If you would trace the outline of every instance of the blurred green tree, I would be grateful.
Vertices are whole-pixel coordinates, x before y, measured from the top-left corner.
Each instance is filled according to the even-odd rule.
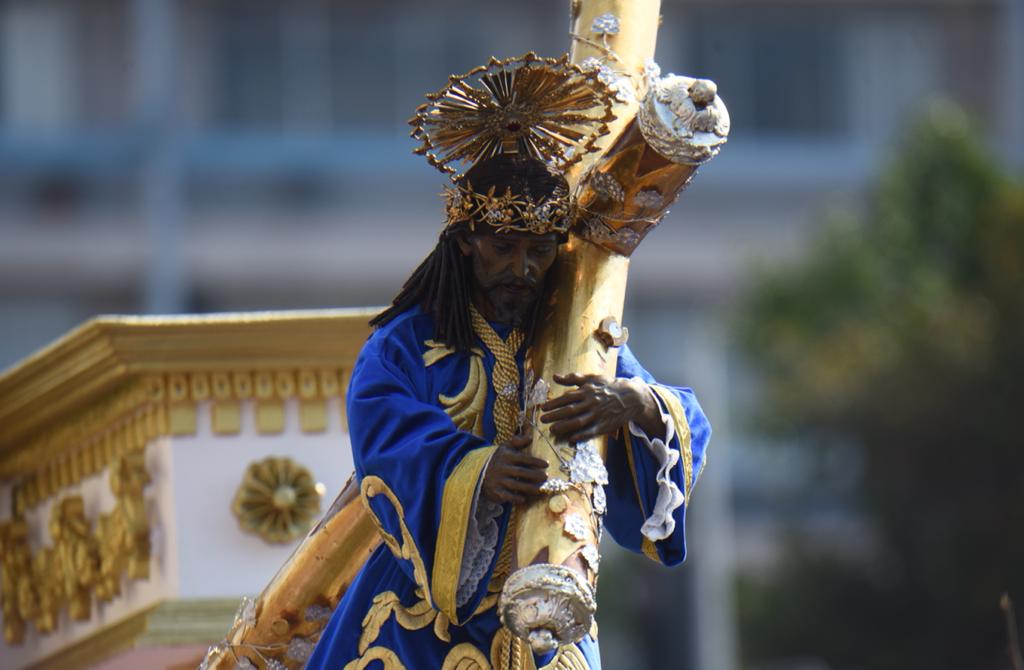
[[[857,502],[876,533],[877,549],[869,562],[793,548],[774,575],[741,583],[741,626],[745,659],[750,666],[785,657],[818,657],[835,669],[988,669],[1009,667],[998,597],[1005,590],[1024,603],[1024,187],[999,169],[960,111],[945,105],[931,109],[909,135],[905,147],[874,189],[862,220],[832,224],[800,265],[758,275],[737,328],[742,349],[750,356],[763,387],[763,429],[796,436],[814,458],[836,444],[853,445],[862,466]]]

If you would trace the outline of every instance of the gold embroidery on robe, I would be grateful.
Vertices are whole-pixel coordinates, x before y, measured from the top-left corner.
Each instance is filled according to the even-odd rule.
[[[445,657],[441,670],[589,670],[589,666],[581,650],[574,645],[568,645],[560,648],[550,663],[538,669],[527,643],[512,635],[507,628],[501,627],[492,640],[489,660],[483,652],[471,643],[461,643],[452,648]],[[359,644],[360,657],[346,665],[344,670],[362,670],[375,660],[382,661],[386,670],[405,670],[404,666],[394,652],[382,646],[367,647],[376,637],[382,623],[393,611],[400,625],[409,630],[419,630],[429,625],[432,611],[440,620],[444,615],[431,609],[424,599],[407,608],[402,606],[393,592],[385,592],[374,598],[374,604],[363,623],[364,631]],[[368,622],[375,627],[375,632],[368,637]],[[493,601],[486,607],[482,604],[477,613],[494,605]],[[381,618],[378,610],[388,612]]]
[[[454,396],[439,394],[438,399],[447,414],[451,417],[457,428],[470,432],[479,437],[483,435],[483,411],[485,406],[488,383],[481,350],[473,347],[469,363],[469,375],[463,390]],[[429,348],[423,354],[424,366],[429,367],[457,351],[433,340],[427,340],[424,344]]]
[[[502,627],[494,636],[491,647],[491,667],[487,670],[537,670],[529,645],[524,641],[516,637],[506,628]],[[567,645],[559,649],[552,661],[538,670],[590,670],[589,666],[581,650],[574,645]]]
[[[374,596],[370,609],[362,621],[362,632],[358,646],[358,652],[362,655],[377,638],[384,623],[394,614],[396,620],[405,630],[418,630],[430,625],[436,620],[438,612],[432,608],[429,602],[424,598],[407,608],[402,605],[397,595],[391,591],[386,591]],[[416,594],[422,597],[422,592]],[[449,638],[442,638],[447,642]]]
[[[379,476],[369,475],[363,478],[361,486],[361,498],[372,520],[385,543],[397,558],[409,560],[413,563],[415,581],[422,590],[426,599],[430,600],[430,593],[425,566],[417,548],[414,540],[404,520],[404,508],[394,493]],[[401,530],[403,543],[399,543],[395,537],[386,531],[383,525],[370,506],[370,500],[380,494],[384,495],[390,502],[395,510]]]
[[[472,513],[476,490],[482,474],[496,447],[482,447],[468,452],[450,474],[443,488],[441,514],[433,565],[432,581],[435,606],[444,613],[454,622],[461,624],[458,618],[456,599],[459,579],[463,562],[466,536],[470,517]]]
[[[383,670],[406,670],[405,667],[394,652],[387,648],[378,646],[370,649],[358,659],[353,660],[345,666],[344,670],[363,670],[369,666],[373,661],[381,661],[383,665]]]
[[[451,642],[449,629],[450,621],[444,613],[434,609],[426,599],[422,591],[417,588],[416,596],[420,599],[409,607],[403,606],[395,593],[390,591],[383,592],[374,597],[370,608],[362,622],[362,632],[358,646],[359,654],[363,653],[376,641],[385,622],[394,614],[396,622],[407,630],[419,630],[433,623],[435,636],[443,642]],[[495,593],[484,598],[474,612],[475,616],[495,606],[499,595]]]
[[[447,655],[443,663],[441,670],[492,670],[485,655],[476,647],[469,643],[461,643],[453,648]]]
[[[569,645],[559,649],[559,651],[551,663],[543,667],[541,670],[589,670],[589,666],[582,652],[579,648],[573,645]]]

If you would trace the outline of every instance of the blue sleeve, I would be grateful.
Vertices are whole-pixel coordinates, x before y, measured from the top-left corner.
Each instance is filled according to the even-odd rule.
[[[672,425],[672,437],[666,446],[679,455],[668,471],[668,478],[682,495],[682,503],[671,512],[674,527],[666,538],[653,540],[643,534],[642,528],[654,509],[659,495],[667,495],[664,484],[659,485],[657,477],[660,465],[645,440],[633,435],[626,426],[609,442],[607,457],[609,474],[607,528],[617,543],[631,550],[641,552],[665,565],[673,565],[683,562],[686,553],[685,532],[685,512],[696,482],[706,461],[706,451],[711,432],[710,424],[691,389],[660,384],[640,364],[625,345],[619,355],[616,376],[622,378],[638,377],[650,386],[663,414]]]

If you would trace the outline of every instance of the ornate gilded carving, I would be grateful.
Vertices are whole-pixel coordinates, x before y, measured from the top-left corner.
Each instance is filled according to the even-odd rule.
[[[26,622],[32,621],[40,633],[49,633],[57,628],[60,610],[66,606],[72,620],[87,620],[91,617],[93,596],[99,601],[108,601],[120,593],[122,578],[148,579],[150,557],[149,524],[145,509],[144,488],[150,481],[142,453],[135,452],[120,457],[111,467],[110,484],[117,501],[113,512],[98,517],[95,530],[86,517],[84,499],[79,495],[68,496],[54,503],[51,510],[48,528],[53,544],[32,554],[27,543],[27,522],[20,516],[0,526],[3,574],[0,591],[3,609],[5,638],[10,645],[23,642]]]
[[[4,639],[9,644],[17,644],[23,642],[26,624],[35,615],[32,609],[36,604],[36,595],[32,586],[32,563],[31,554],[27,541],[27,525],[23,518],[16,518],[0,525],[0,562],[3,572],[0,581],[0,596],[2,600]]]
[[[67,605],[72,619],[78,621],[88,620],[91,613],[92,590],[99,572],[99,557],[95,538],[91,536],[89,524],[85,517],[84,499],[78,495],[65,498],[52,507],[49,528],[54,544],[54,555],[57,574],[63,600]]]
[[[253,374],[249,372],[236,373],[149,375],[136,379],[111,396],[31,441],[28,450],[60,454],[22,477],[14,487],[15,514],[24,512],[64,489],[108,467],[120,456],[142,451],[157,436],[195,433],[198,414],[195,409],[200,402],[211,401],[211,427],[215,434],[235,434],[241,429],[240,402],[254,397]],[[300,369],[293,376],[290,372],[266,376],[265,397],[272,404],[297,395],[300,402],[300,427],[305,432],[321,432],[326,424],[325,401],[340,396],[341,369]],[[261,432],[272,432],[284,424],[282,405],[281,412],[267,425],[256,423]],[[293,381],[296,374],[301,382],[298,388]]]
[[[117,499],[117,504],[113,513],[113,523],[116,528],[117,552],[127,558],[127,574],[130,579],[148,579],[150,559],[150,527],[145,507],[144,488],[151,482],[151,478],[145,466],[145,453],[134,452],[121,457],[111,468],[110,479],[111,489]]]
[[[113,514],[104,514],[98,518],[96,535],[100,550],[99,563],[99,572],[95,587],[95,593],[99,601],[108,602],[121,593],[121,578],[126,566],[126,556],[119,550],[123,542],[123,531]]]
[[[33,607],[23,599],[19,599],[23,607],[32,612],[31,616],[39,632],[45,634],[54,631],[57,627],[59,613],[64,603],[58,564],[55,550],[51,547],[44,547],[33,556],[32,582],[35,586],[36,594],[38,598],[37,605]]]
[[[277,543],[289,542],[307,533],[320,511],[320,495],[310,471],[289,458],[279,457],[269,457],[249,465],[234,498],[232,509],[243,530],[260,535],[266,542]]]

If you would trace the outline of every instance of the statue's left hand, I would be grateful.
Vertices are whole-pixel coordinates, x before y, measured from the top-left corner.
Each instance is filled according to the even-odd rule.
[[[543,404],[541,422],[552,424],[550,430],[555,437],[570,442],[580,442],[602,435],[610,434],[631,421],[636,422],[650,437],[663,437],[664,430],[659,409],[651,391],[642,381],[622,378],[608,380],[596,375],[554,375],[554,379],[558,384],[577,387]]]

